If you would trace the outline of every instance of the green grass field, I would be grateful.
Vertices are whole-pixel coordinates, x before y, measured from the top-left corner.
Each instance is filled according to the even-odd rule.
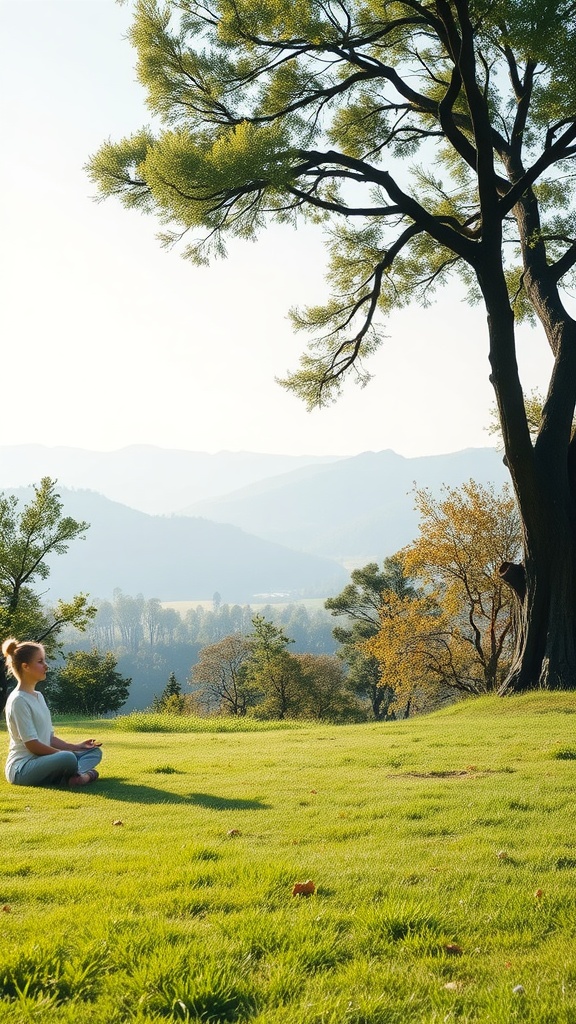
[[[190,731],[142,733],[143,717],[93,724],[58,724],[58,732],[70,738],[99,734],[106,750],[99,783],[78,791],[19,788],[0,782],[0,1023],[37,1021],[48,1024],[184,1021],[245,1022],[252,1024],[387,1024],[459,1022],[576,1024],[576,694],[537,694],[516,699],[481,698],[420,719],[380,725],[259,727],[249,731],[203,731],[202,722],[187,721]],[[293,884],[311,879],[317,888],[311,897],[292,896]],[[156,717],[150,723],[165,730],[171,723]]]

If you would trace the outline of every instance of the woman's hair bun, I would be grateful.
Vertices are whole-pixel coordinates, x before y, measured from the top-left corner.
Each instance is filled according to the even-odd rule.
[[[2,647],[2,652],[5,657],[11,657],[15,651],[18,645],[18,641],[14,638],[8,638],[3,642]]]

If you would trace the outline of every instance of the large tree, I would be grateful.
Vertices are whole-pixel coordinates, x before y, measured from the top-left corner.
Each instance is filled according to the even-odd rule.
[[[379,342],[379,314],[428,297],[451,273],[461,274],[469,294],[483,301],[488,321],[489,361],[509,467],[523,522],[523,563],[516,586],[523,624],[506,688],[576,687],[576,444],[570,431],[576,400],[576,322],[569,314],[563,292],[576,263],[573,157],[576,153],[576,24],[573,0],[400,0],[268,0],[216,0],[212,3],[138,0],[130,36],[138,54],[138,74],[159,127],[101,147],[89,167],[102,195],[119,195],[127,206],[155,212],[166,225],[165,242],[183,238],[186,254],[200,262],[225,251],[226,236],[252,238],[269,218],[292,223],[300,215],[327,222],[332,296],[327,303],[296,315],[296,323],[314,334],[300,369],[285,382],[313,405],[336,395],[349,370],[367,379],[361,361]],[[554,356],[540,430],[531,438],[517,362],[515,324],[525,314],[537,319]]]
[[[50,574],[49,560],[54,554],[63,555],[73,541],[84,536],[89,524],[64,515],[62,503],[56,489],[56,481],[46,477],[33,489],[32,498],[21,509],[18,496],[0,494],[0,630],[2,639],[11,635],[20,640],[28,639],[43,643],[49,655],[55,651],[59,635],[65,625],[72,625],[83,632],[96,612],[85,593],[80,593],[68,601],[58,600],[52,607],[44,604],[36,589]],[[0,711],[4,707],[8,687],[4,659],[0,658]]]

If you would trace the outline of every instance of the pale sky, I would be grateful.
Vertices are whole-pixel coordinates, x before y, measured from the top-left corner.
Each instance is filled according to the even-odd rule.
[[[494,398],[490,384],[485,314],[445,291],[432,308],[403,311],[385,323],[386,342],[368,365],[375,377],[365,390],[350,382],[336,405],[310,413],[274,381],[296,367],[307,338],[293,334],[287,315],[290,306],[321,301],[326,293],[322,239],[319,229],[268,229],[257,243],[233,244],[228,259],[201,270],[159,247],[156,222],[110,201],[96,204],[83,165],[104,139],[127,136],[150,120],[134,70],[134,53],[125,37],[131,9],[112,0],[0,0],[1,238],[0,331],[4,352],[0,445],[36,443],[109,451],[136,443],[208,452],[221,450],[324,455],[352,455],[368,450],[391,449],[407,457],[445,453],[494,443],[486,431]],[[552,362],[540,331],[521,331],[520,364],[525,391],[544,390]]]

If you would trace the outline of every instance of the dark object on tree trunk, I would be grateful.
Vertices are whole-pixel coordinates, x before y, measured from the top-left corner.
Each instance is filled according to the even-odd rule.
[[[523,602],[526,594],[526,577],[525,570],[523,565],[509,562],[503,562],[499,569],[499,574],[504,581],[512,588],[520,601]]]

